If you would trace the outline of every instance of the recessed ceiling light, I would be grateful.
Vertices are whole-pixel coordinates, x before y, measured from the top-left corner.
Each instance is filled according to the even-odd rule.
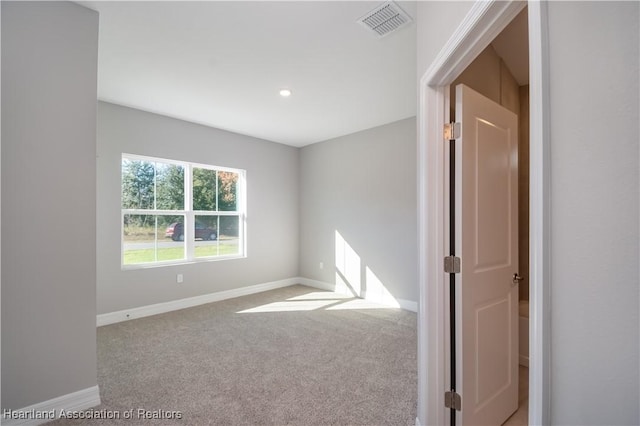
[[[281,89],[280,88],[279,94],[283,97],[289,97],[292,93],[293,92],[289,89],[285,88]]]

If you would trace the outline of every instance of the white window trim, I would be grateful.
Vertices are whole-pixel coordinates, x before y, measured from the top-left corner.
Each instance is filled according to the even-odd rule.
[[[215,261],[246,258],[247,254],[246,221],[246,170],[207,164],[199,163],[126,153],[122,153],[120,159],[120,165],[124,159],[138,161],[157,162],[180,166],[184,167],[184,210],[134,209],[123,209],[121,200],[120,229],[121,248],[120,252],[121,270],[132,270]],[[160,261],[132,264],[125,264],[124,220],[124,215],[149,215],[184,216],[184,243],[185,255],[184,259]],[[233,254],[199,257],[195,257],[195,239],[190,238],[190,233],[195,223],[195,216],[231,216],[239,218],[239,253]],[[193,210],[192,183],[193,168],[197,168],[234,173],[238,174],[238,181],[236,185],[236,211]],[[122,173],[120,186],[122,198]]]

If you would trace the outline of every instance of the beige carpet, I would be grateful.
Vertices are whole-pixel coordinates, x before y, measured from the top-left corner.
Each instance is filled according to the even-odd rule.
[[[358,299],[352,299],[302,286],[295,286],[98,328],[98,381],[103,404],[87,414],[118,415],[121,419],[89,420],[61,419],[51,424],[86,424],[291,425],[414,425],[416,416],[417,381],[416,338],[416,314],[398,309],[381,308]]]

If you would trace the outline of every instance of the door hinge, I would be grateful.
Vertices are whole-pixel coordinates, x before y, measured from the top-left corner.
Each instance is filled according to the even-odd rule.
[[[446,256],[444,259],[444,269],[445,273],[456,274],[461,272],[461,260],[459,257],[453,256]]]
[[[455,392],[451,391],[447,391],[449,392],[445,392],[445,407],[448,408],[454,409],[458,411],[461,411],[461,399],[460,395]]]
[[[448,123],[444,124],[444,140],[447,141],[454,140],[460,137],[461,128],[460,123]]]

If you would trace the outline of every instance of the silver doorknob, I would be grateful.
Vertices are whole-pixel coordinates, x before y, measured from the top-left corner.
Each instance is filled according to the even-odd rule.
[[[512,281],[514,285],[519,283],[521,281],[525,279],[519,275],[518,273],[514,273],[512,279]]]

